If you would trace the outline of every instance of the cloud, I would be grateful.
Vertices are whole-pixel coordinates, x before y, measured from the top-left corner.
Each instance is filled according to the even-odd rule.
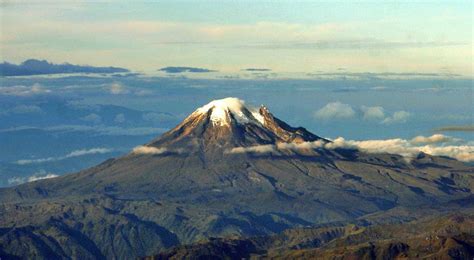
[[[90,149],[86,149],[76,150],[69,153],[63,156],[55,157],[51,157],[36,159],[25,159],[16,161],[16,164],[22,165],[31,164],[36,164],[55,161],[58,161],[70,158],[94,154],[103,154],[108,153],[112,151],[112,149],[106,148],[92,148]]]
[[[385,118],[384,108],[379,106],[370,107],[364,106],[363,106],[362,105],[361,110],[363,113],[363,119],[366,120],[380,120]]]
[[[5,62],[0,64],[0,76],[20,76],[37,75],[52,74],[75,73],[110,73],[125,72],[129,72],[129,70],[123,68],[113,67],[99,67],[75,65],[67,63],[59,64],[54,64],[44,60],[29,59],[18,65]]]
[[[22,96],[30,96],[32,95],[49,93],[52,91],[48,89],[44,89],[40,84],[36,83],[29,87],[27,86],[18,86],[4,87],[0,87],[0,95]]]
[[[330,142],[325,142],[320,140],[313,142],[291,143],[279,143],[275,145],[262,145],[246,147],[235,147],[226,153],[232,154],[239,153],[276,153],[280,150],[291,150],[296,151],[304,149],[336,149],[340,148],[349,149],[356,149],[368,153],[382,153],[397,154],[409,159],[416,157],[421,152],[435,156],[447,156],[465,162],[474,162],[474,146],[469,144],[463,145],[444,144],[436,146],[439,143],[446,143],[452,141],[458,141],[460,140],[445,136],[441,137],[437,135],[427,137],[416,137],[411,140],[402,139],[400,138],[380,140],[367,140],[361,141],[347,140],[342,137],[338,137]],[[417,145],[417,141],[425,141],[423,145]]]
[[[351,106],[347,104],[345,104],[338,102],[334,102],[332,103],[328,103],[327,105],[315,112],[314,116],[319,119],[327,120],[332,119],[344,119],[351,118],[355,116],[355,112]]]
[[[416,79],[423,78],[421,79],[432,78],[447,78],[460,77],[463,75],[453,73],[439,72],[427,72],[429,73],[421,72],[401,72],[403,73],[395,72],[354,72],[346,71],[344,72],[320,72],[306,73],[307,76],[319,78],[324,79],[357,79],[361,80],[384,79]],[[377,86],[370,89],[375,90],[384,90],[388,88],[384,86]]]
[[[247,69],[242,69],[242,71],[253,72],[266,72],[271,71],[271,69],[265,68],[245,68]]]
[[[41,108],[39,106],[33,105],[20,105],[8,110],[12,113],[17,114],[26,114],[35,113],[39,113],[43,112]]]
[[[162,154],[168,152],[168,149],[164,148],[160,148],[148,146],[136,146],[132,151],[132,153],[137,154],[156,154],[154,155]]]
[[[151,90],[143,89],[139,89],[141,90],[136,90],[134,93],[134,95],[139,96],[145,96],[153,94],[153,91]]]
[[[435,131],[442,132],[453,131],[466,132],[470,132],[474,131],[474,125],[457,125],[459,126],[453,125],[455,126],[446,126],[435,129]]]
[[[86,122],[94,123],[95,124],[99,124],[102,120],[101,116],[98,115],[94,113],[92,113],[88,115],[81,118],[80,119]]]
[[[186,72],[195,73],[202,73],[217,72],[216,70],[212,70],[204,68],[188,67],[166,67],[159,69],[159,71],[163,71],[167,73],[182,73]]]
[[[35,105],[19,105],[9,109],[8,109],[4,111],[0,111],[0,117],[1,115],[20,114],[37,114],[44,113],[44,111],[39,106]]]
[[[125,117],[123,113],[119,113],[121,114],[117,114],[114,118],[114,122],[117,123],[124,123],[126,121]]]
[[[258,146],[242,147],[238,147],[232,148],[230,151],[226,152],[232,154],[249,153],[260,153],[262,154],[275,152],[277,150],[276,149],[275,145],[260,145]]]
[[[60,176],[55,174],[49,173],[43,176],[39,176],[33,175],[35,176],[30,176],[27,181],[30,182],[36,181],[39,180],[54,178]]]
[[[395,111],[392,116],[386,118],[380,123],[385,124],[404,123],[405,123],[411,115],[412,114],[406,111]]]
[[[142,115],[142,119],[146,121],[157,123],[161,123],[169,121],[176,120],[176,117],[170,114],[164,113],[151,112]]]
[[[27,182],[31,182],[46,179],[54,178],[60,176],[52,173],[47,173],[43,171],[41,171],[36,173],[28,177],[13,177],[8,179],[8,184],[13,185],[18,185]]]
[[[441,145],[439,146],[433,145],[437,142],[432,142],[431,144],[421,145],[415,145],[412,141],[398,138],[394,139],[378,140],[368,140],[362,141],[346,140],[341,137],[335,139],[331,145],[325,148],[355,148],[370,153],[381,153],[398,154],[407,158],[412,158],[417,156],[421,152],[435,156],[447,156],[465,162],[470,162],[474,161],[474,146],[470,145]],[[425,137],[429,140],[436,140],[440,138],[436,136],[429,137]]]
[[[363,40],[339,40],[336,39],[332,40],[327,40],[308,42],[278,42],[268,43],[248,44],[238,45],[238,47],[248,48],[269,49],[318,49],[322,50],[333,49],[344,49],[348,50],[353,49],[390,49],[413,48],[439,47],[448,46],[461,46],[468,45],[468,42],[456,42],[452,41],[448,42],[439,42],[429,41],[421,42],[399,41],[398,42],[369,39]]]
[[[117,95],[122,94],[126,94],[130,93],[130,91],[126,89],[123,85],[117,82],[111,84],[109,89],[111,94]]]
[[[14,128],[4,129],[0,130],[0,132],[5,132],[21,130],[28,129],[40,129],[46,131],[71,132],[77,131],[84,132],[90,131],[95,132],[101,135],[122,136],[120,135],[129,136],[154,135],[162,133],[169,130],[165,128],[145,127],[135,127],[127,128],[115,126],[93,125],[95,126],[79,125],[58,125],[44,128],[26,127]]]
[[[406,122],[410,118],[412,114],[408,112],[403,110],[394,112],[391,116],[386,116],[384,107],[378,106],[361,106],[359,110],[355,111],[351,105],[338,102],[333,102],[327,104],[323,107],[314,113],[314,117],[318,119],[326,120],[337,119],[347,119],[356,117],[364,120],[371,121],[378,121],[383,124],[390,125],[388,124],[402,123]]]
[[[411,138],[411,143],[417,144],[426,143],[433,143],[431,144],[437,143],[441,143],[453,141],[453,138],[445,135],[439,134],[435,134],[433,135],[428,137],[422,136],[418,136],[412,139]]]

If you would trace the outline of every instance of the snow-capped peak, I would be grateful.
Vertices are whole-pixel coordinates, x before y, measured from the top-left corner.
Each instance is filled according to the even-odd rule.
[[[229,125],[230,115],[237,120],[237,123],[242,124],[250,123],[251,122],[263,124],[263,118],[257,110],[253,111],[245,107],[245,102],[237,98],[231,97],[222,99],[214,100],[198,109],[194,112],[202,114],[207,112],[212,109],[212,112],[210,118],[212,122],[213,126],[222,126]]]

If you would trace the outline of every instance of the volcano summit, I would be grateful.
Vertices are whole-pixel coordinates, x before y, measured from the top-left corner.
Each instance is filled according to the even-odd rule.
[[[433,215],[455,210],[464,210],[459,201],[472,201],[474,185],[474,168],[451,158],[421,154],[410,160],[394,154],[370,154],[354,149],[339,147],[329,140],[320,137],[301,127],[292,127],[274,116],[263,106],[258,109],[249,108],[239,99],[228,98],[214,101],[196,110],[175,128],[120,158],[110,159],[97,166],[80,172],[46,180],[42,180],[0,190],[0,255],[28,258],[127,258],[157,254],[160,250],[213,237],[248,236],[275,234],[293,228],[335,223],[357,222],[365,225],[400,222],[419,218],[423,209]]]

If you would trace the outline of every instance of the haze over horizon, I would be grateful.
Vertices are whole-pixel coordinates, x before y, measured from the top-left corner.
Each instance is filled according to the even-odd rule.
[[[216,71],[218,75],[241,74],[248,69],[269,69],[274,73],[293,78],[332,73],[336,76],[350,76],[354,73],[394,73],[401,77],[412,74],[434,74],[472,78],[473,41],[472,24],[472,1],[428,2],[390,1],[373,4],[367,1],[348,1],[336,3],[320,2],[302,2],[254,3],[250,6],[247,1],[231,2],[205,2],[167,1],[156,3],[117,1],[96,2],[88,1],[65,1],[61,3],[37,1],[2,1],[1,6],[1,60],[17,64],[31,58],[44,59],[56,63],[68,62],[81,65],[123,67],[136,72],[155,73],[160,69],[168,67],[190,67]],[[200,74],[204,77],[216,76]]]

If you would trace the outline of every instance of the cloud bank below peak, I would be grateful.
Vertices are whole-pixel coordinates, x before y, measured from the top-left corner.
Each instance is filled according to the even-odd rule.
[[[410,140],[398,138],[379,140],[365,140],[361,141],[353,140],[347,140],[342,137],[338,137],[330,142],[324,142],[320,141],[296,143],[280,143],[273,145],[263,145],[247,147],[236,147],[227,152],[233,154],[247,153],[266,154],[273,153],[278,154],[278,151],[285,150],[291,150],[296,151],[306,149],[355,149],[369,153],[380,153],[397,154],[408,159],[414,158],[421,153],[425,153],[434,156],[445,156],[453,158],[463,162],[474,162],[474,145],[468,144],[457,145],[453,143],[460,141],[459,140],[445,135],[436,134],[428,137],[422,136],[417,136]]]

